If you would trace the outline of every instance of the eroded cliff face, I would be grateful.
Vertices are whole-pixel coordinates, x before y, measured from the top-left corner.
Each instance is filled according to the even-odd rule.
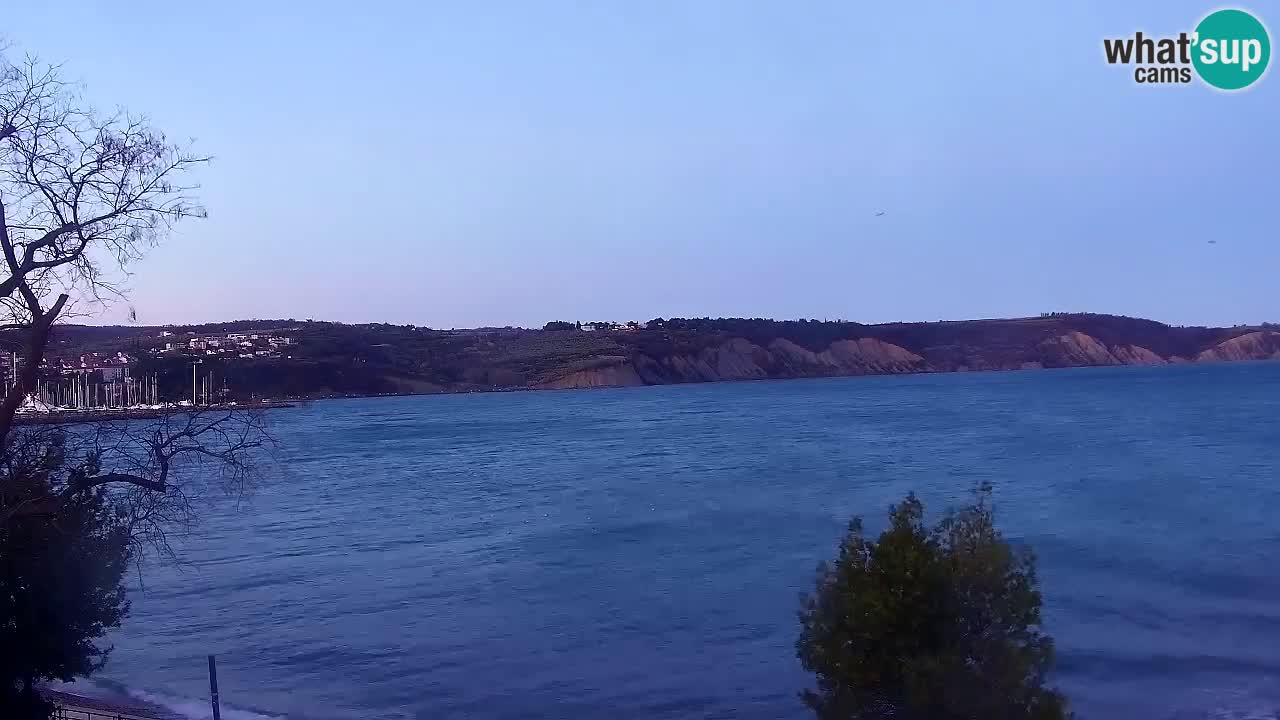
[[[617,365],[579,370],[559,378],[536,385],[538,389],[580,389],[585,388],[638,386],[646,384],[637,373],[630,363],[624,362]]]
[[[1194,359],[1198,362],[1212,362],[1266,359],[1280,359],[1280,332],[1270,331],[1256,331],[1227,340],[1203,351]]]
[[[1010,349],[1003,357],[952,353],[945,347],[919,353],[881,339],[867,337],[835,340],[817,352],[785,338],[776,338],[763,347],[743,338],[733,338],[699,351],[663,355],[641,353],[625,356],[595,358],[557,378],[535,385],[540,388],[580,388],[779,378],[846,376],[886,374],[1130,365],[1151,366],[1177,363],[1280,359],[1280,332],[1267,330],[1248,333],[1216,343],[1190,359],[1175,355],[1165,357],[1144,346],[1123,343],[1110,345],[1088,334],[1073,330],[1050,336],[1033,345]]]
[[[843,340],[832,343],[828,349],[817,356],[820,361],[841,370],[843,374],[882,374],[908,372],[916,372],[926,369],[923,358],[901,347],[877,339],[862,338],[857,340]]]
[[[1111,354],[1124,365],[1163,365],[1169,362],[1152,351],[1144,347],[1132,345],[1119,345],[1111,348]]]
[[[1040,362],[1047,367],[1095,366],[1122,364],[1103,344],[1093,337],[1077,331],[1072,331],[1065,334],[1050,338],[1040,343],[1038,348],[1042,355]]]
[[[654,358],[644,355],[614,365],[578,370],[537,386],[544,388],[569,388],[802,377],[811,377],[921,372],[930,369],[922,357],[893,344],[870,338],[835,341],[818,354],[784,339],[778,339],[765,348],[741,338],[733,338],[717,346],[706,348],[694,354],[677,354]]]
[[[1064,367],[1130,365],[1150,366],[1166,364],[1171,361],[1163,358],[1148,348],[1129,344],[1120,344],[1109,347],[1094,337],[1077,331],[1072,331],[1061,335],[1050,338],[1040,343],[1037,348],[1041,356],[1036,362],[1042,367]]]
[[[679,381],[690,382],[728,380],[763,379],[771,376],[767,368],[772,365],[773,359],[769,352],[744,339],[734,338],[717,347],[707,348],[695,355],[676,355],[660,360]]]
[[[717,347],[706,349],[695,355],[674,355],[655,362],[658,375],[664,368],[675,382],[827,376],[920,372],[928,369],[922,357],[893,344],[870,338],[836,341],[820,352],[814,352],[784,339],[775,339],[766,349],[739,337]]]

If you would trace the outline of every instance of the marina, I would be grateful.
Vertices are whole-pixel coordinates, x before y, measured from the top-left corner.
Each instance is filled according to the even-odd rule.
[[[46,409],[20,410],[14,417],[14,425],[50,425],[149,419],[154,419],[176,414],[227,411],[252,411],[295,407],[296,403],[291,401],[263,400],[256,402],[238,403],[234,402],[205,405],[193,405],[188,402],[183,403],[148,406],[75,408],[51,407]]]

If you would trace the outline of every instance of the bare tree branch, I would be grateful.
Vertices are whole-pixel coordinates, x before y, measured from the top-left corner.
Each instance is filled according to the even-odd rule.
[[[169,531],[190,529],[197,515],[194,504],[225,495],[241,496],[252,491],[262,463],[269,462],[275,443],[266,431],[263,413],[245,410],[225,411],[174,411],[150,421],[108,421],[71,427],[47,426],[26,426],[15,429],[0,472],[0,477],[24,477],[36,466],[58,474],[51,482],[52,492],[40,494],[13,494],[0,482],[0,525],[24,518],[55,515],[59,507],[77,494],[104,488],[116,495],[135,541],[170,555],[167,538]],[[50,447],[58,448],[55,459],[48,456]]]
[[[75,296],[101,303],[105,294],[119,295],[111,275],[127,273],[128,263],[139,258],[181,220],[206,215],[193,195],[199,186],[183,180],[188,171],[210,159],[168,141],[164,134],[150,127],[145,118],[118,111],[102,116],[83,105],[72,86],[61,79],[58,68],[30,58],[16,64],[0,59],[0,248],[3,252],[5,272],[0,273],[0,300],[18,299],[19,303],[0,302],[0,325],[30,329],[31,337],[22,354],[25,365],[32,368],[42,363],[49,328]],[[0,403],[0,445],[12,430],[14,413],[36,377],[24,371],[11,391],[19,401]]]
[[[13,64],[0,55],[0,299],[0,327],[21,338],[21,369],[0,405],[0,531],[7,523],[55,516],[61,505],[87,493],[109,493],[128,524],[133,540],[169,552],[168,533],[190,527],[197,515],[195,505],[207,496],[248,493],[272,444],[260,412],[175,410],[153,420],[105,422],[73,427],[14,427],[16,411],[38,380],[53,324],[75,312],[79,302],[91,306],[119,293],[116,278],[127,276],[129,263],[139,258],[181,221],[206,215],[193,193],[199,188],[186,177],[210,158],[171,142],[142,117],[120,110],[102,115],[84,105],[73,86],[61,79],[59,68],[31,58]]]

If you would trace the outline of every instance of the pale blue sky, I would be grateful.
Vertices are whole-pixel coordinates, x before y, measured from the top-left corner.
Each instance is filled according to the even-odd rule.
[[[173,137],[193,137],[217,162],[201,174],[210,219],[187,225],[138,268],[131,287],[140,322],[157,323],[285,316],[452,326],[539,325],[550,319],[646,319],[656,316],[844,317],[868,322],[1023,315],[1052,310],[1114,312],[1194,325],[1280,320],[1277,172],[1280,77],[1273,71],[1250,91],[1227,95],[1202,86],[1139,87],[1128,70],[1103,63],[1102,37],[1185,31],[1217,4],[1198,2],[775,2],[365,2],[67,3],[52,1],[6,6],[2,31],[18,50],[62,62],[98,104],[146,112]],[[1280,28],[1280,7],[1257,4],[1262,20]]]

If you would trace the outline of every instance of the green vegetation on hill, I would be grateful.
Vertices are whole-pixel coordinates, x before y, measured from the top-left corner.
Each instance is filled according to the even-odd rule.
[[[256,320],[181,327],[113,327],[63,326],[56,328],[51,356],[73,357],[86,352],[123,352],[136,358],[134,372],[159,375],[166,398],[190,386],[191,356],[200,355],[206,372],[234,398],[342,396],[714,381],[719,380],[1133,364],[1280,357],[1280,333],[1272,327],[1173,327],[1149,320],[1107,315],[1063,313],[1030,318],[869,325],[840,321],[727,318],[658,318],[643,324],[549,322],[544,329],[496,328],[445,330],[383,324],[349,324],[291,320]],[[184,347],[190,338],[224,337],[229,333],[258,333],[285,336],[293,343],[267,355],[250,357],[189,351]],[[164,352],[176,339],[182,347]]]

